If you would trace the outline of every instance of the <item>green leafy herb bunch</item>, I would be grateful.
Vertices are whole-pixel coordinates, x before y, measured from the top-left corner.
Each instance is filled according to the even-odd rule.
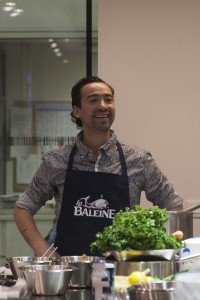
[[[184,247],[184,243],[171,234],[166,234],[166,222],[168,218],[166,209],[161,209],[157,206],[142,209],[144,208],[136,204],[134,212],[131,208],[126,208],[125,211],[120,210],[115,216],[110,226],[105,227],[103,231],[96,234],[96,240],[90,245],[90,249],[92,253],[97,249],[101,254],[114,250],[118,251],[129,250],[141,250],[178,249]]]

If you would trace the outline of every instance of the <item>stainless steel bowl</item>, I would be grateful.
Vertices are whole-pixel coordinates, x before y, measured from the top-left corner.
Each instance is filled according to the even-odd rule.
[[[91,287],[91,277],[92,263],[95,261],[105,261],[105,257],[89,256],[84,256],[86,257],[80,256],[64,256],[59,259],[59,263],[69,264],[72,266],[76,267],[76,269],[73,273],[69,285],[70,288],[84,288]]]
[[[14,279],[23,278],[23,274],[19,268],[19,267],[28,265],[33,264],[44,264],[48,265],[52,263],[55,259],[56,258],[50,257],[40,257],[22,256],[17,256],[19,257],[14,257],[6,258],[6,260],[9,265],[13,275]]]
[[[133,262],[129,262],[123,261],[125,262],[115,262],[115,273],[116,275],[129,276],[132,272],[137,271],[143,271],[147,269],[150,269],[150,276],[155,277],[162,279],[174,273],[174,262],[173,260],[171,261],[147,261]]]
[[[30,265],[28,266],[23,266],[19,268],[23,274],[27,284],[28,288],[32,293],[34,295],[41,295],[52,296],[63,295],[66,291],[72,276],[74,268],[67,265]]]
[[[87,288],[88,289],[70,289],[72,288],[68,289],[67,290],[65,295],[67,300],[94,300],[93,293],[92,295],[92,290]]]
[[[138,285],[134,285],[129,288],[128,289],[130,300],[150,300],[154,299],[159,300],[175,300],[175,282],[173,281],[165,282],[167,281],[161,281],[159,282],[145,283]]]
[[[104,253],[104,256],[108,258],[110,257],[114,257],[116,261],[138,261],[161,260],[170,260],[174,259],[178,251],[178,249],[161,249],[157,250],[144,250],[146,251],[140,250],[133,250],[115,251],[115,250],[108,252]]]

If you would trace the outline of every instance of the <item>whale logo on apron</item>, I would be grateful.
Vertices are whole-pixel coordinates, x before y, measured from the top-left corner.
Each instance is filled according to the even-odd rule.
[[[108,208],[109,204],[107,200],[103,199],[103,195],[101,195],[101,198],[89,203],[88,200],[90,197],[90,195],[84,198],[80,198],[77,202],[76,205],[80,207],[80,206],[84,207],[89,208],[105,209]]]

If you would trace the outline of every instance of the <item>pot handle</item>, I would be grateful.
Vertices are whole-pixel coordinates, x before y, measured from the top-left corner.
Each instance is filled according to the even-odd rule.
[[[196,204],[192,206],[182,210],[182,212],[187,212],[194,211],[196,209],[200,208],[200,203]]]

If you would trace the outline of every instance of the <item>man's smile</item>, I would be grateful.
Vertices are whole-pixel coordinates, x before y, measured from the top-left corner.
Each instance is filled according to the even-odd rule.
[[[109,114],[98,114],[94,116],[97,118],[108,118],[109,116]]]

